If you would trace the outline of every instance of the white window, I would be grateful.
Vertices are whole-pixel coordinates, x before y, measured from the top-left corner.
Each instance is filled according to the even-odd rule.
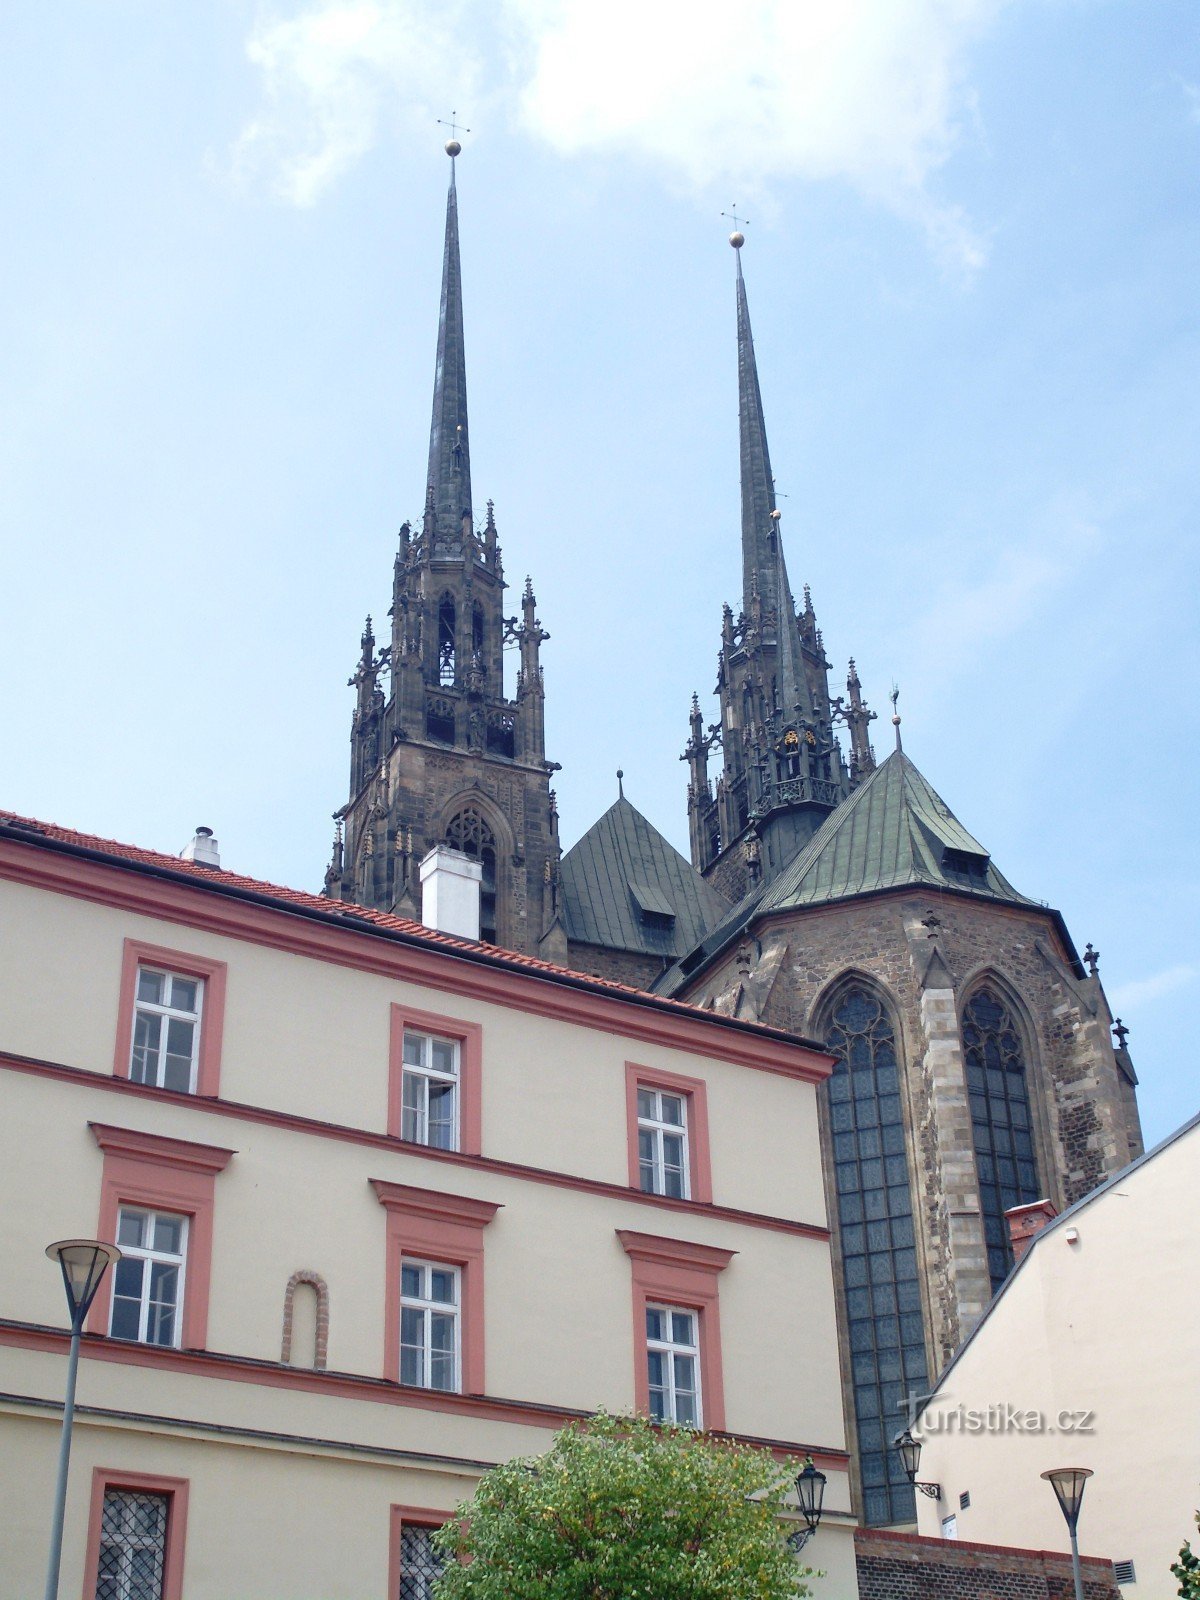
[[[401,1526],[400,1545],[400,1569],[399,1600],[432,1600],[434,1582],[445,1569],[445,1559],[434,1547],[432,1541],[435,1528],[402,1522]]]
[[[169,1498],[165,1495],[109,1488],[104,1495],[95,1600],[162,1600],[169,1508]]]
[[[641,1189],[645,1192],[677,1198],[689,1198],[689,1188],[686,1096],[662,1090],[639,1086],[637,1092],[639,1173]]]
[[[195,1093],[204,980],[139,965],[137,972],[130,1072],[132,1081],[187,1093]]]
[[[187,1229],[187,1219],[183,1216],[122,1206],[118,1213],[117,1242],[123,1254],[115,1269],[109,1333],[114,1337],[174,1348],[180,1345]]]
[[[427,1388],[456,1392],[460,1390],[460,1321],[461,1275],[457,1267],[406,1259],[401,1264],[401,1338],[400,1381]]]
[[[698,1315],[694,1311],[650,1304],[646,1308],[646,1324],[650,1414],[654,1419],[696,1427],[701,1426],[701,1409],[698,1328]]]
[[[454,1150],[459,1147],[459,1098],[460,1044],[456,1041],[405,1029],[403,1043],[402,1138],[441,1149]]]

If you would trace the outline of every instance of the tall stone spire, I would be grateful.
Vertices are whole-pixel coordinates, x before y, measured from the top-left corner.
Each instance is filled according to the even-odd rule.
[[[739,231],[731,236],[737,261],[736,280],[742,547],[743,559],[743,612],[751,616],[753,596],[761,605],[766,628],[775,632],[778,655],[778,692],[781,711],[788,716],[811,716],[812,702],[801,661],[800,638],[780,533],[781,514],[775,504],[775,492],[741,257],[744,236]]]
[[[447,204],[440,310],[428,471],[430,498],[437,517],[439,543],[460,543],[463,518],[471,513],[472,507],[458,216],[454,161],[462,148],[454,138],[446,146],[452,162]]]

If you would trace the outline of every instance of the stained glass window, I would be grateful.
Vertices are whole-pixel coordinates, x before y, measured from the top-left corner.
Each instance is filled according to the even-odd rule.
[[[1005,1210],[1040,1198],[1024,1057],[1020,1033],[1009,1007],[991,988],[983,987],[972,996],[964,1011],[963,1038],[968,1092],[989,1269],[993,1293],[998,1290],[1013,1265]]]
[[[827,1084],[858,1451],[863,1489],[863,1516],[869,1526],[915,1520],[914,1494],[891,1442],[905,1424],[904,1396],[926,1390],[928,1375],[910,1183],[901,1105],[900,1078],[892,1022],[879,1000],[863,987],[845,990],[834,1009],[826,1042],[837,1060]]]

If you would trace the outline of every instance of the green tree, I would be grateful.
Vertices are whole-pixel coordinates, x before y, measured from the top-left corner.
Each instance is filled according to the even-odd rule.
[[[1179,1582],[1178,1595],[1184,1600],[1200,1600],[1200,1558],[1193,1553],[1190,1541],[1184,1543],[1177,1562],[1172,1564],[1171,1571]],[[1197,1524],[1200,1528],[1200,1511],[1196,1515]]]
[[[438,1535],[444,1555],[453,1557],[434,1589],[439,1600],[794,1600],[811,1592],[803,1580],[812,1572],[799,1566],[777,1517],[800,1464],[779,1462],[769,1452],[712,1440],[688,1430],[655,1426],[641,1418],[601,1414],[560,1430],[545,1456],[502,1464],[486,1473],[455,1521]]]

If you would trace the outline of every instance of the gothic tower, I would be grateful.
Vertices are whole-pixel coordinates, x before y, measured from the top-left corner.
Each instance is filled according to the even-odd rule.
[[[735,250],[741,482],[742,608],[736,620],[729,604],[724,607],[717,685],[721,721],[706,729],[698,698],[693,696],[690,738],[683,757],[689,762],[689,823],[692,863],[728,898],[736,900],[754,887],[771,882],[874,763],[866,731],[870,718],[851,662],[849,707],[829,695],[828,663],[807,585],[802,610],[797,610],[787,573],[741,260],[743,234],[735,232],[730,241]],[[838,718],[848,724],[853,752],[848,770],[833,728]],[[708,754],[715,744],[721,747],[724,762],[714,787],[708,775]]]
[[[336,814],[337,836],[325,884],[327,895],[410,917],[420,916],[419,862],[434,845],[445,842],[482,862],[481,938],[525,953],[566,954],[557,912],[559,849],[555,800],[548,781],[557,765],[544,759],[544,682],[538,653],[545,639],[531,583],[526,579],[519,616],[504,616],[505,580],[492,503],[477,528],[472,499],[455,161],[461,147],[453,139],[445,146],[451,158],[425,510],[419,530],[403,524],[394,565],[390,641],[379,648],[368,616],[352,685],[355,689],[349,800]],[[504,647],[519,650],[514,699],[504,693]]]

